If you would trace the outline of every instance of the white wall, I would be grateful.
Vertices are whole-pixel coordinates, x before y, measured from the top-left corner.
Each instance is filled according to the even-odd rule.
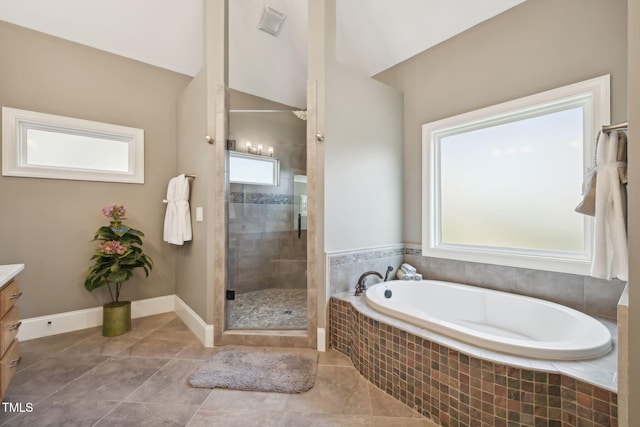
[[[325,251],[328,252],[402,243],[402,193],[403,97],[400,92],[368,77],[360,72],[337,63],[335,53],[335,0],[329,0],[327,4],[326,51],[325,64],[325,108],[324,177]]]
[[[277,37],[259,30],[257,26],[261,18],[265,2],[261,0],[231,0],[229,4],[229,88],[302,109],[306,106],[307,57],[307,21],[308,9],[306,0],[270,0],[266,2],[270,6],[286,14],[286,18]]]

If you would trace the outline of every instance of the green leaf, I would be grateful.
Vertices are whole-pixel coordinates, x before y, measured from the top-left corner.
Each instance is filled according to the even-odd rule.
[[[95,233],[93,240],[101,242],[116,241],[128,248],[123,255],[113,254],[107,254],[98,248],[91,256],[92,266],[85,272],[85,287],[89,292],[106,285],[110,287],[114,284],[119,289],[123,283],[131,279],[136,268],[142,268],[147,278],[154,265],[150,257],[144,254],[141,247],[143,243],[142,239],[145,235],[142,231],[130,228],[120,222],[111,221],[110,226],[102,226]]]
[[[128,271],[126,270],[120,270],[113,272],[107,277],[108,281],[113,282],[120,283],[126,281],[130,276],[127,275]]]
[[[144,233],[141,231],[132,228],[128,230],[130,234],[142,237],[144,237]]]

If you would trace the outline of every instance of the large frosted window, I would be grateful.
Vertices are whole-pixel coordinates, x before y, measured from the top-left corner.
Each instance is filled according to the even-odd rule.
[[[558,251],[579,253],[584,249],[583,218],[572,210],[579,201],[583,170],[583,108],[574,108],[567,110],[441,138],[440,143],[441,171],[440,175],[442,243]]]
[[[591,219],[573,211],[581,198],[583,177],[593,161],[594,141],[597,128],[608,121],[608,76],[428,124],[423,126],[423,219],[423,255],[586,274],[591,258]]]

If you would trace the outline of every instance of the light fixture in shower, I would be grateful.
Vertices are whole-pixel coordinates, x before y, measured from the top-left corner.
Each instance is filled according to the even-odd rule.
[[[284,22],[286,18],[286,14],[272,7],[265,3],[262,16],[259,24],[258,29],[262,30],[274,36],[278,35]]]
[[[298,110],[296,111],[292,111],[292,113],[302,120],[307,120],[307,111],[305,110]]]

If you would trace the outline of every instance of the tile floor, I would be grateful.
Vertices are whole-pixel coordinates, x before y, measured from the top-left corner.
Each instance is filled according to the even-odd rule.
[[[307,329],[307,294],[306,289],[281,289],[275,288],[237,294],[234,300],[227,301],[228,323],[229,329]]]
[[[376,388],[357,373],[347,358],[334,351],[320,353],[318,373],[314,389],[298,395],[189,388],[187,377],[210,356],[212,349],[205,349],[173,312],[134,320],[132,331],[120,337],[103,338],[99,327],[20,343],[23,360],[0,410],[0,426],[153,426],[373,426],[434,427],[433,423]],[[14,402],[14,409],[21,407],[24,412],[5,412],[9,402]]]

